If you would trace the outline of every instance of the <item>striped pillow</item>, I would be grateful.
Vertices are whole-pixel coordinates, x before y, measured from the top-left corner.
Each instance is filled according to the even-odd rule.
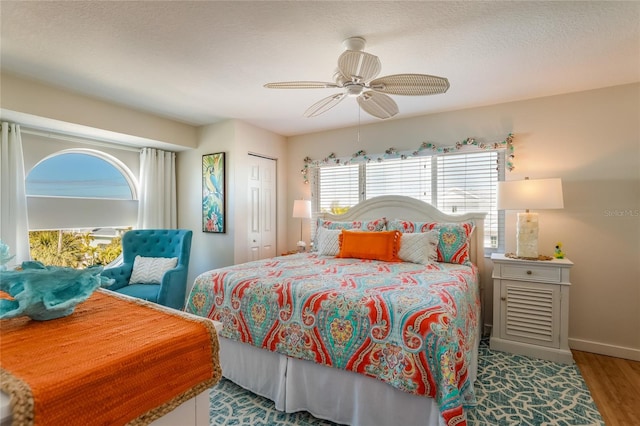
[[[437,249],[439,241],[439,230],[431,230],[431,231],[420,233],[402,233],[400,249],[397,256],[403,261],[426,265],[432,264],[438,261]]]
[[[178,259],[177,257],[169,258],[161,258],[143,257],[139,255],[135,257],[132,274],[129,283],[132,284],[160,284],[165,272],[176,267]]]

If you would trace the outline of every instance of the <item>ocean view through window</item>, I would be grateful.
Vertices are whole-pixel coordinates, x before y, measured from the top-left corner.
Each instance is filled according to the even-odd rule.
[[[137,213],[137,193],[134,179],[127,167],[114,157],[95,149],[71,149],[57,152],[39,161],[28,173],[25,180],[28,208],[30,249],[32,258],[47,265],[64,266],[79,268],[97,265],[105,266],[117,259],[121,251],[120,236],[135,225]]]
[[[25,182],[27,195],[34,196],[63,196],[68,197],[91,198],[133,199],[132,187],[130,183],[119,169],[113,164],[95,155],[78,152],[68,152],[48,157],[34,167],[29,174]]]

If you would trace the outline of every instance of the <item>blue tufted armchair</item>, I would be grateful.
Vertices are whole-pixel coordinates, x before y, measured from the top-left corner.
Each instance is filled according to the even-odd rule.
[[[109,278],[116,280],[108,289],[124,294],[160,304],[179,310],[183,308],[186,293],[187,277],[192,235],[192,230],[168,229],[142,230],[132,230],[125,233],[122,238],[123,264],[117,267],[104,269],[100,275]],[[138,255],[143,257],[156,258],[170,258],[177,257],[176,267],[165,272],[159,284],[130,283],[135,259]]]

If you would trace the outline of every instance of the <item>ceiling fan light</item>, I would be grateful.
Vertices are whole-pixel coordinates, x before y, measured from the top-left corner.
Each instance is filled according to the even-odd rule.
[[[349,97],[356,97],[363,93],[363,86],[358,84],[349,84],[351,85],[346,85],[345,88],[346,92]]]

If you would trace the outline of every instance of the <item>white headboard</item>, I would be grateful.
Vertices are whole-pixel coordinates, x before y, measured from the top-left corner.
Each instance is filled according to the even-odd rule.
[[[484,220],[487,213],[467,213],[459,215],[449,215],[440,211],[430,204],[410,197],[393,195],[385,195],[366,200],[352,207],[345,213],[341,215],[334,215],[327,213],[323,213],[318,216],[324,219],[335,221],[350,221],[364,219],[374,219],[384,217],[388,220],[399,219],[426,222],[443,222],[452,223],[465,222],[471,220],[475,222],[475,228],[471,237],[470,250],[470,261],[478,266],[481,277],[484,267]]]

